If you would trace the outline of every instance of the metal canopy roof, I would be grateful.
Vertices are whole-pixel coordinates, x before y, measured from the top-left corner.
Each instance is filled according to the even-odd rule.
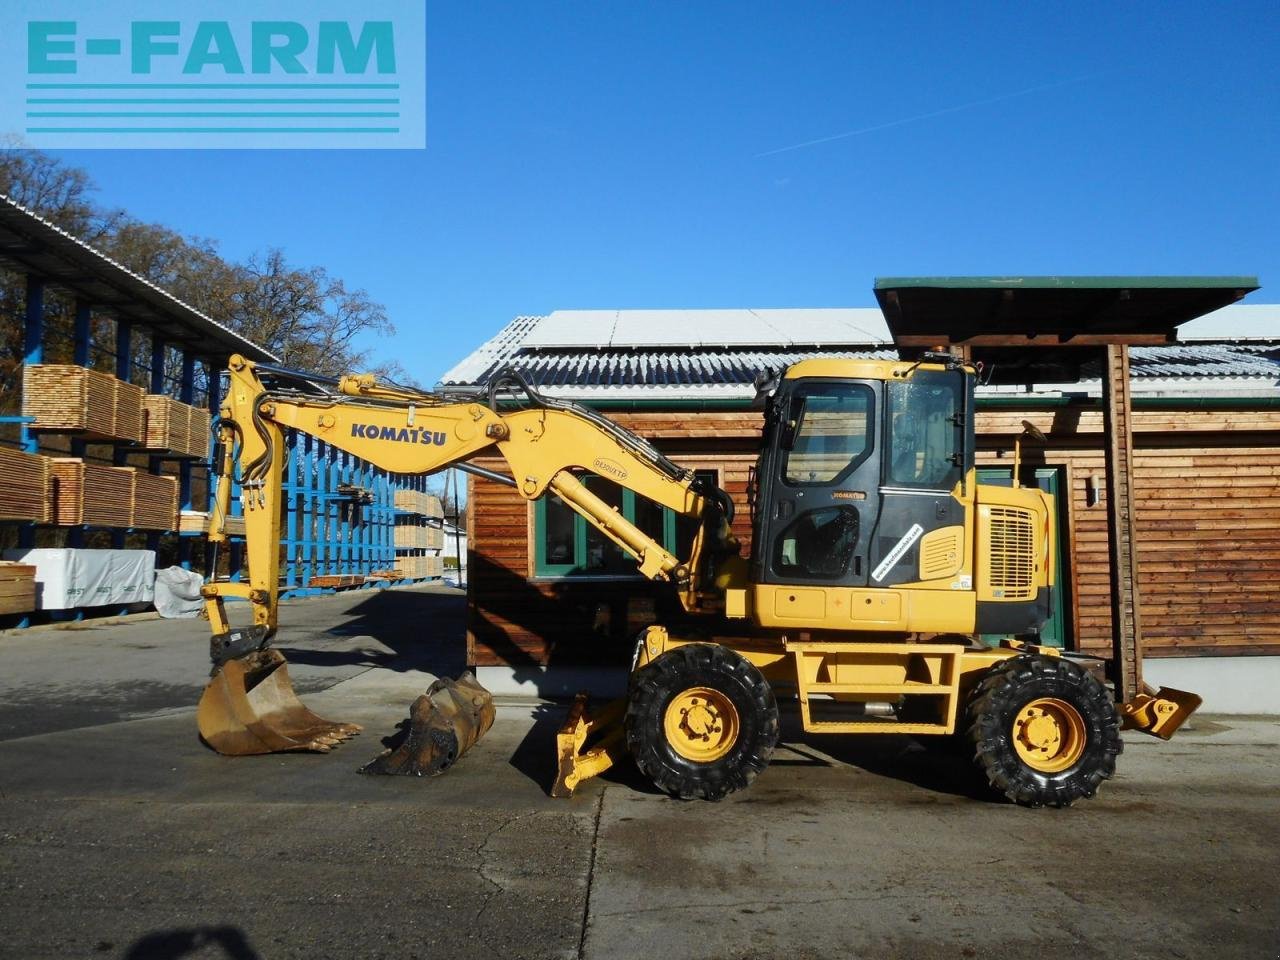
[[[106,310],[121,318],[157,330],[166,342],[188,349],[202,357],[221,362],[235,352],[254,360],[278,361],[274,355],[182,301],[0,193],[0,264],[66,289],[100,309]]]
[[[1256,277],[940,277],[878,278],[875,282],[876,296],[899,348],[921,348],[965,344],[975,347],[1073,347],[1111,344],[1150,345],[1176,343],[1178,325],[1241,299],[1259,286]]]

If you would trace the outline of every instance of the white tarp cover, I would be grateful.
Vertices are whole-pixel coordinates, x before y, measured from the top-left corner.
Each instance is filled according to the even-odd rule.
[[[176,566],[156,571],[155,596],[154,604],[158,613],[165,618],[195,618],[203,608],[203,602],[200,591],[203,584],[203,576],[199,573]]]
[[[119,604],[148,603],[154,600],[155,552],[148,550],[108,550],[35,548],[4,550],[4,559],[36,565],[37,610],[54,610]]]

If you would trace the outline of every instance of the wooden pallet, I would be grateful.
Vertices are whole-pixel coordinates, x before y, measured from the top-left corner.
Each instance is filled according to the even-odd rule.
[[[34,610],[36,606],[36,566],[20,563],[0,562],[0,614],[11,614],[26,613]]]
[[[138,442],[142,435],[142,390],[102,372],[72,364],[45,364],[24,366],[23,395],[23,414],[34,418],[31,429],[43,431],[75,432],[86,439],[107,441],[118,440]]]
[[[317,588],[332,588],[336,589],[356,587],[362,585],[365,581],[365,577],[360,575],[321,575],[310,578],[307,586]]]
[[[130,526],[133,506],[133,471],[128,468],[118,468],[91,464],[77,458],[52,458],[50,464],[53,508],[49,522],[59,525],[86,525],[123,528]]]
[[[50,479],[48,458],[23,452],[6,447],[0,447],[0,519],[33,521],[43,523],[50,520]]]
[[[393,580],[402,578],[402,574],[397,569],[388,569],[384,570],[379,570],[371,571],[369,575],[369,579],[386,579]]]
[[[129,470],[133,475],[131,518],[130,526],[139,529],[168,531],[176,528],[178,513],[178,478],[173,476],[157,475],[137,470]]]

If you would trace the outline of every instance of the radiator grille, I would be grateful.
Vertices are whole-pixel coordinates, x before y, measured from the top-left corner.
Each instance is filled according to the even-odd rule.
[[[1031,512],[1016,508],[992,507],[990,511],[990,536],[991,554],[990,558],[991,586],[994,591],[1003,591],[1003,599],[1029,599],[1033,598],[1034,570],[1034,528]]]

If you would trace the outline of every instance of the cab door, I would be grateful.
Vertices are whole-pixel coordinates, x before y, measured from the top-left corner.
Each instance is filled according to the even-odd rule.
[[[885,384],[883,476],[879,489],[879,513],[870,546],[869,574],[873,588],[932,580],[942,589],[972,589],[971,577],[961,576],[961,569],[969,552],[966,531],[966,509],[974,492],[962,490],[973,460],[972,381],[961,370],[921,370],[906,379]]]
[[[877,449],[880,384],[870,381],[814,379],[786,382],[771,406],[765,453],[760,465],[760,483],[754,551],[757,583],[866,585],[868,574],[868,550],[878,504],[876,497],[879,472]]]

